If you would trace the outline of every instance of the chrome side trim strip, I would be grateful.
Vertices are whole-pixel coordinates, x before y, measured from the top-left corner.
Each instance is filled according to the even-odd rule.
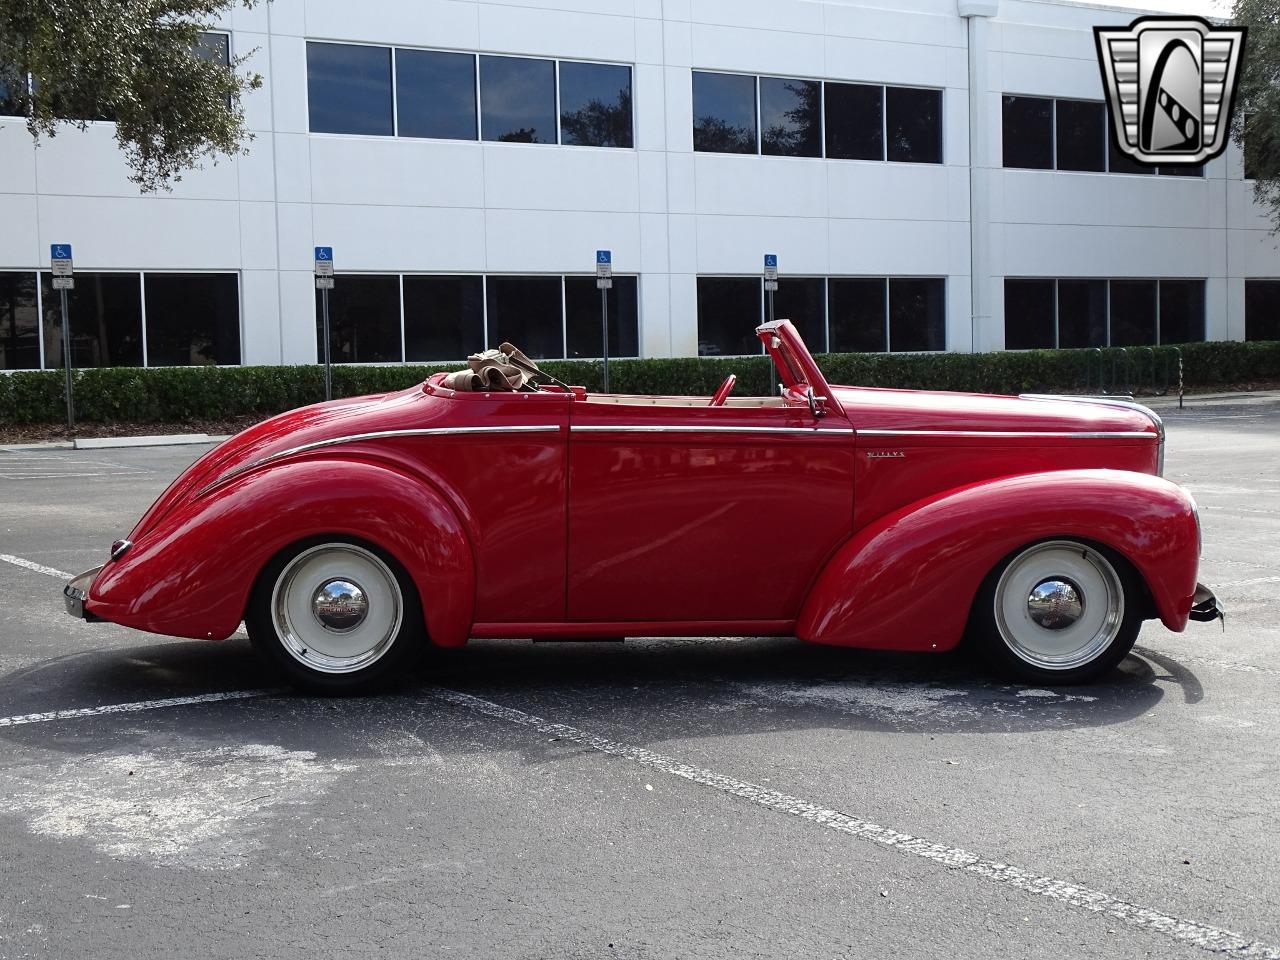
[[[1018,439],[1149,439],[1153,436],[1146,431],[1015,431],[953,430],[915,430],[869,429],[859,431],[859,435],[865,437],[938,437]]]
[[[752,426],[640,425],[571,425],[570,432],[601,433],[754,433],[787,434],[813,436],[824,436],[828,435],[849,436],[855,432],[850,428],[839,428]]]
[[[221,476],[197,492],[197,497],[241,474],[272,462],[315,450],[343,444],[372,440],[404,437],[525,433],[560,433],[560,425],[512,425],[496,427],[421,428],[371,432],[326,439],[283,450],[243,465]]]

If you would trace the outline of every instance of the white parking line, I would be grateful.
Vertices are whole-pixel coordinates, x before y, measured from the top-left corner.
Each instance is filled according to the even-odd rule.
[[[0,560],[35,572],[64,580],[70,579],[75,575],[67,572],[16,556],[5,554],[0,554]]]
[[[256,689],[250,690],[232,691],[127,703],[113,704],[96,707],[59,710],[0,718],[0,728],[55,721],[113,714],[138,712],[205,703],[263,697],[281,692],[274,689]]]
[[[744,781],[697,768],[646,749],[623,744],[457,691],[440,689],[432,696],[476,713],[517,724],[711,788],[814,823],[818,825],[976,875],[991,882],[1005,884],[1081,909],[1096,913],[1211,951],[1249,960],[1280,960],[1280,948],[1227,931],[1124,901],[1103,892],[980,857],[961,849],[902,833],[847,814]]]

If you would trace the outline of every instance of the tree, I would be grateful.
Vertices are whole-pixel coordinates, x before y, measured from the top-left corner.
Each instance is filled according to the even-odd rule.
[[[188,169],[199,167],[203,159],[244,153],[251,136],[245,129],[241,95],[262,85],[261,76],[240,69],[253,51],[229,61],[203,43],[201,34],[222,13],[235,5],[253,6],[254,0],[13,0],[0,0],[0,99],[7,113],[26,116],[32,138],[52,137],[66,124],[83,129],[89,120],[111,119],[133,181],[144,191],[167,189]]]
[[[1233,140],[1243,149],[1245,169],[1254,180],[1255,200],[1269,210],[1273,233],[1280,232],[1280,0],[1236,0],[1233,15],[1235,23],[1248,28],[1232,131]]]
[[[561,137],[562,143],[610,147],[632,147],[632,133],[631,94],[628,86],[620,89],[615,98],[607,101],[595,97],[579,110],[564,113],[561,120]]]

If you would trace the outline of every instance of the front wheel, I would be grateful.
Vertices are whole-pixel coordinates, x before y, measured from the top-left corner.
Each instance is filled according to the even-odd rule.
[[[1113,668],[1126,656],[1136,640],[1142,622],[1143,592],[1136,575],[1121,558],[1111,558],[1091,544],[1073,540],[1054,540],[1034,544],[1018,552],[990,574],[980,590],[972,612],[971,631],[982,653],[1002,672],[1037,683],[1054,684],[1078,683],[1094,680]]]
[[[320,693],[343,693],[368,688],[403,662],[416,634],[421,635],[421,615],[413,585],[392,558],[353,542],[328,540],[300,545],[276,558],[263,570],[252,593],[245,620],[250,639],[261,652],[299,686]]]

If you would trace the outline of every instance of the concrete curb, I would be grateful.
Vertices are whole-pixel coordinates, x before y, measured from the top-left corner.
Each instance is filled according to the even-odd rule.
[[[213,442],[211,437],[203,432],[194,434],[117,437],[81,438],[73,441],[74,449],[100,449],[198,444],[205,444]]]

